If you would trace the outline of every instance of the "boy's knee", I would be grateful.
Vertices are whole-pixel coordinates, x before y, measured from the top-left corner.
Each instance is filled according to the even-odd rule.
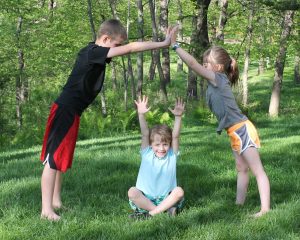
[[[184,190],[180,187],[176,187],[173,191],[176,196],[176,197],[180,199],[184,197]]]
[[[140,191],[135,187],[131,187],[128,191],[128,195],[129,199],[133,199],[137,197],[139,195]]]

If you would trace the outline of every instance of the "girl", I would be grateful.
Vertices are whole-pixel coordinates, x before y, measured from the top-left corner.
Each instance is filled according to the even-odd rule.
[[[239,77],[238,65],[234,59],[230,57],[226,50],[220,47],[215,46],[207,50],[203,56],[203,65],[199,64],[195,58],[181,48],[176,41],[176,34],[174,34],[171,41],[172,48],[178,55],[194,72],[203,77],[208,81],[208,86],[206,95],[208,106],[217,118],[218,122],[217,132],[220,134],[223,129],[225,129],[230,139],[237,170],[237,187],[236,204],[243,205],[245,201],[249,180],[248,170],[250,169],[256,178],[261,202],[261,208],[259,212],[253,216],[258,218],[270,210],[270,187],[269,180],[265,172],[257,149],[260,145],[259,138],[255,128],[251,122],[242,113],[237,105],[231,89],[231,86],[237,82]]]

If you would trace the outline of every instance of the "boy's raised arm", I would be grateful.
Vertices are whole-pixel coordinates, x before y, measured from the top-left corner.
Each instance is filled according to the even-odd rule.
[[[179,149],[179,141],[181,125],[181,121],[183,113],[185,108],[185,104],[181,98],[176,99],[176,100],[174,109],[169,108],[169,109],[173,114],[175,117],[174,125],[172,135],[172,147],[174,152],[177,153]]]
[[[161,42],[145,41],[147,42],[132,42],[125,45],[111,48],[110,49],[107,55],[108,58],[110,58],[127,54],[136,52],[140,52],[143,51],[169,47],[171,43],[171,36],[175,34],[175,30],[170,27],[169,27],[166,34],[165,40]]]
[[[149,109],[147,106],[148,102],[148,98],[147,96],[143,96],[141,99],[140,95],[137,101],[136,100],[134,101],[137,107],[138,115],[140,126],[142,136],[141,147],[143,149],[149,146],[149,130],[145,117],[145,113],[149,111],[150,110],[150,106]]]

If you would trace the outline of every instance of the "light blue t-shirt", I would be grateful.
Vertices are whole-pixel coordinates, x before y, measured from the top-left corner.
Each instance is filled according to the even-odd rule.
[[[158,158],[150,146],[141,150],[141,155],[142,159],[140,167],[136,184],[136,187],[144,193],[153,197],[154,198],[167,195],[177,186],[176,173],[176,165],[177,157],[179,153],[175,154],[171,148],[169,150],[166,155],[162,158]]]

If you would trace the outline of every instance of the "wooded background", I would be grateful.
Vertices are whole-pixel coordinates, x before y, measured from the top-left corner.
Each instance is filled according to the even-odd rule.
[[[1,3],[0,16],[0,87],[0,143],[2,147],[13,145],[36,144],[41,143],[50,106],[59,94],[67,79],[79,50],[89,42],[94,40],[98,27],[105,19],[119,18],[127,29],[129,41],[162,41],[165,31],[169,25],[179,24],[178,42],[201,62],[201,55],[210,45],[220,45],[225,47],[238,62],[240,67],[240,83],[237,89],[238,99],[242,108],[246,111],[249,104],[248,81],[249,68],[256,68],[258,75],[269,69],[274,70],[273,84],[270,88],[270,98],[266,100],[269,107],[265,111],[271,118],[280,115],[280,94],[284,78],[283,73],[286,65],[294,68],[294,84],[300,84],[299,70],[300,58],[300,19],[299,14],[300,0],[230,0],[161,0],[157,1],[125,0],[120,1],[112,0],[107,1],[93,0],[80,1],[64,0],[10,0]],[[138,95],[147,94],[157,108],[151,115],[153,121],[169,121],[169,115],[164,113],[167,105],[177,96],[185,97],[192,112],[195,106],[201,106],[206,112],[205,97],[206,84],[204,80],[196,77],[169,48],[115,58],[107,69],[105,84],[100,96],[86,111],[82,116],[79,138],[83,139],[123,131],[138,129],[133,101]]]

